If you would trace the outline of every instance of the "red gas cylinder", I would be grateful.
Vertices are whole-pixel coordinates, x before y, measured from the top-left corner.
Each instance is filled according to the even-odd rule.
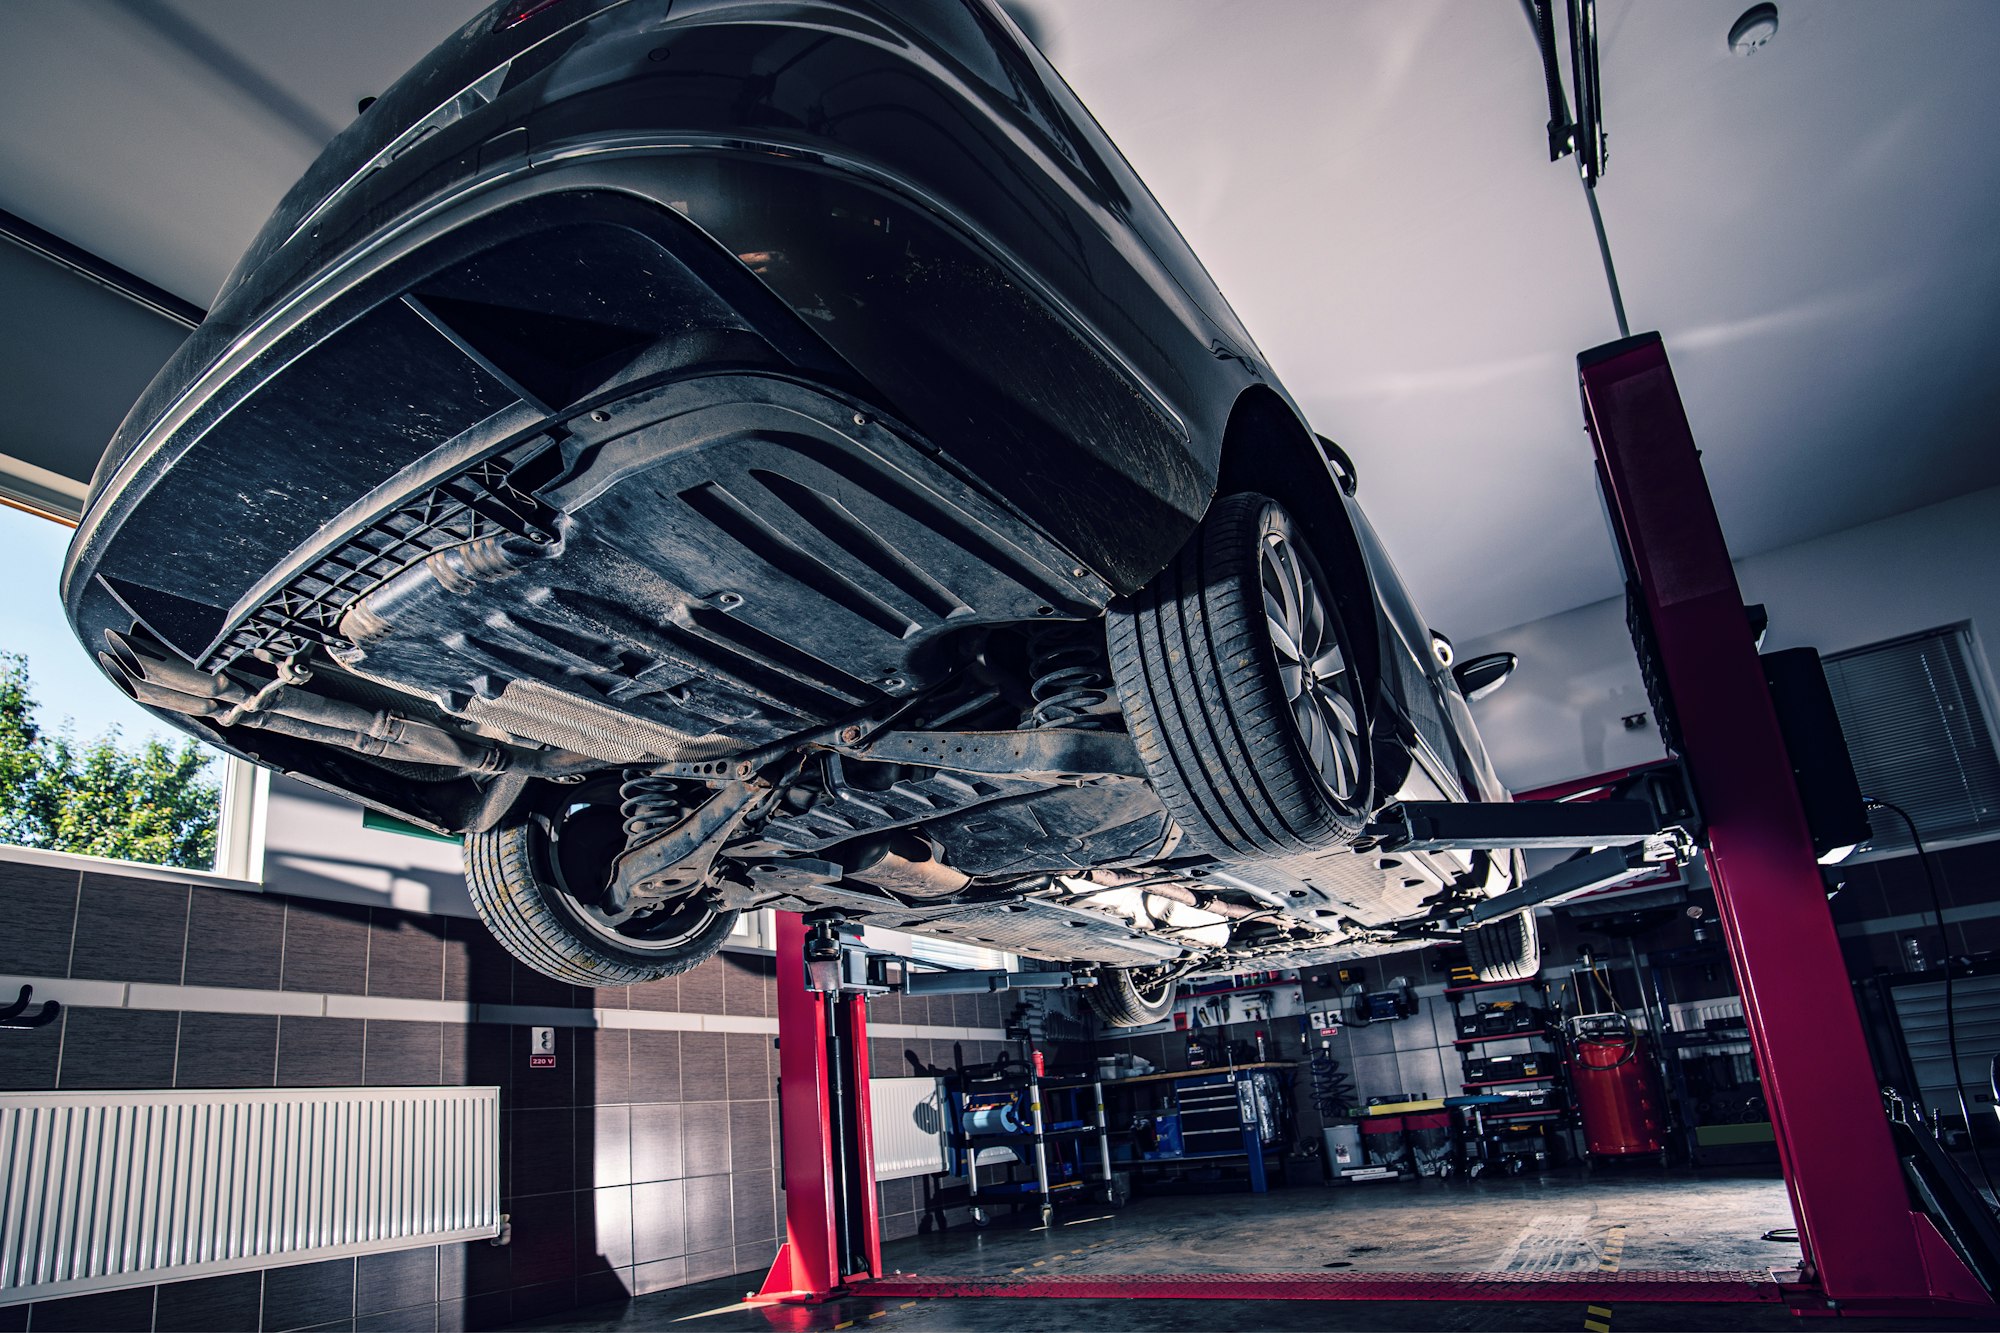
[[[1621,1015],[1593,1015],[1573,1024],[1569,1069],[1589,1155],[1602,1158],[1626,1158],[1660,1153],[1664,1149],[1665,1107],[1643,1041]]]

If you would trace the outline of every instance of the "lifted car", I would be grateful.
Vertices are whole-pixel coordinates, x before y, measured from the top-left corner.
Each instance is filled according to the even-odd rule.
[[[983,0],[505,0],[464,28],[358,117],[285,199],[202,324],[133,409],[101,464],[64,573],[68,614],[106,673],[143,706],[217,746],[465,840],[472,897],[494,935],[529,967],[581,985],[617,985],[680,972],[715,951],[744,909],[821,911],[1099,970],[1092,1003],[1113,1024],[1157,1022],[1184,974],[1340,958],[1459,938],[1490,977],[1524,975],[1537,965],[1531,916],[1468,927],[1471,906],[1519,880],[1516,853],[1383,853],[1364,830],[1390,800],[1507,800],[1473,728],[1447,642],[1422,620],[1357,505],[1353,464],[1309,429],[1182,238],[1068,88],[998,7]]]

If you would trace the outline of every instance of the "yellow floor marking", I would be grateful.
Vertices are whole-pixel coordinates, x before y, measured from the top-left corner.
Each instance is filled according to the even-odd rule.
[[[1041,1266],[1045,1266],[1045,1261],[1034,1261],[1032,1265],[1037,1267]]]
[[[1589,1333],[1610,1333],[1610,1325],[1606,1322],[1595,1320],[1585,1320],[1583,1326]]]
[[[887,1309],[871,1313],[868,1317],[870,1320],[884,1318],[888,1313]]]
[[[913,1301],[903,1303],[897,1308],[904,1309],[913,1308],[917,1303]]]
[[[1612,1313],[1610,1308],[1597,1305],[1588,1305],[1586,1313],[1601,1319],[1609,1319]]]
[[[848,1320],[834,1325],[835,1330],[843,1330],[853,1327],[856,1321],[852,1320]]]
[[[1011,1273],[1017,1274],[1025,1271],[1025,1267],[1017,1267],[1010,1270]]]

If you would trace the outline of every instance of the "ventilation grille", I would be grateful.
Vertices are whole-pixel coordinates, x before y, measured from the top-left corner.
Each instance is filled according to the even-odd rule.
[[[1908,813],[1926,844],[1968,840],[2000,834],[2000,766],[1986,708],[1971,668],[1969,630],[1961,624],[1826,657],[1826,674],[1863,795],[1895,803]],[[1892,812],[1870,811],[1873,835],[1866,848],[1878,852],[1907,851],[1913,845],[1901,821]]]
[[[498,1088],[445,1088],[0,1094],[0,1305],[214,1274],[497,1235],[500,1230]]]
[[[509,461],[492,457],[403,504],[321,558],[260,606],[221,643],[204,666],[216,672],[249,652],[288,658],[313,643],[339,642],[337,626],[351,603],[392,577],[439,551],[510,533],[545,538],[545,507],[514,485]]]

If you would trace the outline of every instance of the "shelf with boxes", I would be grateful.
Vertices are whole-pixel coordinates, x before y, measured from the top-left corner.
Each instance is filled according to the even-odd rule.
[[[1563,1153],[1558,1134],[1569,1113],[1560,1030],[1554,1023],[1546,985],[1538,979],[1523,982],[1479,983],[1450,987],[1444,992],[1454,1009],[1454,1043],[1462,1063],[1462,1090],[1478,1100],[1458,1108],[1468,1169],[1475,1174],[1495,1170],[1512,1174],[1553,1164]]]

